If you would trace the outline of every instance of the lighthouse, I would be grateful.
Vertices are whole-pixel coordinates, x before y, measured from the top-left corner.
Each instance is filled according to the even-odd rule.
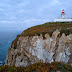
[[[65,13],[63,9],[62,11],[61,18],[64,19],[65,19]]]
[[[62,9],[61,18],[58,18],[53,21],[55,22],[72,22],[72,18],[65,18],[65,11],[63,10]]]

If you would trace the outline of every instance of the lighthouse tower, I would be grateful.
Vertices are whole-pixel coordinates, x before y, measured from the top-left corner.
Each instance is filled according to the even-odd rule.
[[[62,10],[61,17],[62,18],[58,18],[53,21],[55,22],[72,22],[72,18],[65,18],[65,14],[64,10]]]
[[[63,9],[62,11],[61,18],[64,19],[65,19],[65,13]]]

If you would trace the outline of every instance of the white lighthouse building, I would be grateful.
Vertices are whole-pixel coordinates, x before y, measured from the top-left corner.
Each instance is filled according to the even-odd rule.
[[[63,9],[62,11],[61,18],[64,19],[65,19],[65,13]]]
[[[58,18],[53,21],[55,22],[72,22],[72,18],[65,18],[65,11],[63,10],[62,9],[61,18]]]

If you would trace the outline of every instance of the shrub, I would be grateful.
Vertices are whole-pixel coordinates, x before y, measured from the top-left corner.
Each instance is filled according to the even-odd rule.
[[[57,62],[52,62],[51,64],[47,63],[39,63],[33,64],[29,66],[25,67],[15,67],[3,66],[5,65],[0,66],[0,72],[50,72],[54,71],[57,72],[55,71],[68,72],[72,72],[72,67],[69,65],[63,63]]]

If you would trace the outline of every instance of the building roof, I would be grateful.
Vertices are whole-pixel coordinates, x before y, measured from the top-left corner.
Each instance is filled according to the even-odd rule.
[[[64,10],[62,10],[62,13],[64,13]]]

